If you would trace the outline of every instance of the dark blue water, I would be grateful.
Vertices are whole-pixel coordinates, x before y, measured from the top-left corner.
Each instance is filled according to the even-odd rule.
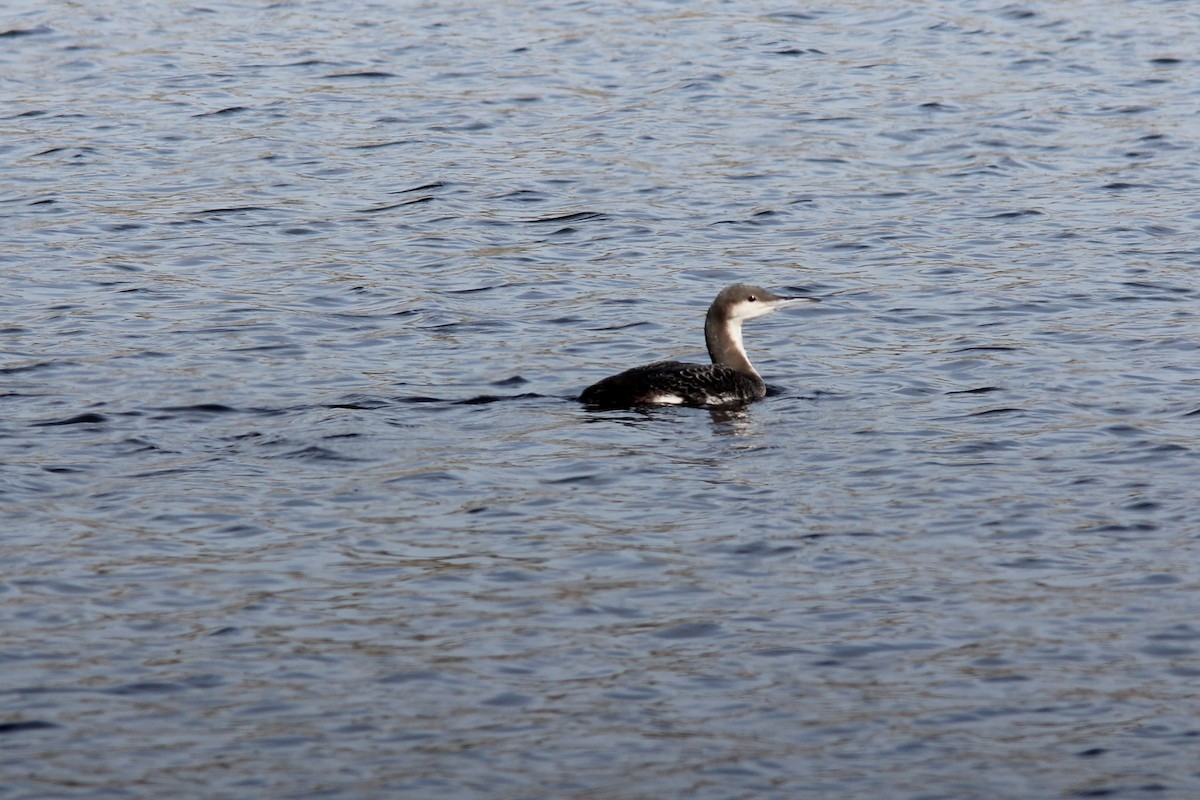
[[[204,797],[461,798],[1191,798],[1200,794],[1200,488],[1200,321],[1197,317],[1200,12],[1181,2],[1004,4],[959,0],[935,5],[853,2],[817,7],[762,4],[166,3],[9,4],[0,23],[0,798]],[[744,410],[587,411],[572,398],[597,377],[658,358],[703,359],[702,313],[720,287],[740,279],[825,300],[748,324],[745,342],[773,394]]]

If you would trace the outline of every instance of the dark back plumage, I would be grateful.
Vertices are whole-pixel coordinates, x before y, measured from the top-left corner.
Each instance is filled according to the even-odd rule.
[[[749,376],[722,365],[692,363],[673,361],[661,361],[633,368],[606,378],[588,387],[580,396],[581,402],[598,407],[613,408],[669,402],[692,406],[735,404],[749,402],[762,396],[762,384]],[[679,398],[670,401],[663,398]]]

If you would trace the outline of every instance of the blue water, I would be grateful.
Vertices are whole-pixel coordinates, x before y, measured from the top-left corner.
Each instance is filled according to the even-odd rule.
[[[0,798],[396,798],[1193,798],[1200,794],[1200,534],[1196,172],[1200,138],[1200,13],[1187,3],[841,3],[823,7],[730,3],[38,3],[17,1],[0,17]],[[772,395],[746,409],[588,411],[573,398],[596,378],[658,358],[703,360],[702,314],[722,286],[740,280],[824,300],[747,324],[746,344]]]

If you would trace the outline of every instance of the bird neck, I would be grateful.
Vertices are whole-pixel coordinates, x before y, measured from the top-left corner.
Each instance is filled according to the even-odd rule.
[[[722,319],[710,312],[706,318],[705,329],[706,344],[711,359],[714,364],[725,366],[750,377],[757,382],[761,382],[761,378],[749,360],[743,346],[740,320]]]

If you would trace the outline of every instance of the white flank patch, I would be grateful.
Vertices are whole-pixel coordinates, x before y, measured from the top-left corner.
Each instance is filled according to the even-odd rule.
[[[681,404],[685,401],[681,396],[673,394],[663,393],[662,394],[652,395],[647,397],[644,402],[651,404]]]

